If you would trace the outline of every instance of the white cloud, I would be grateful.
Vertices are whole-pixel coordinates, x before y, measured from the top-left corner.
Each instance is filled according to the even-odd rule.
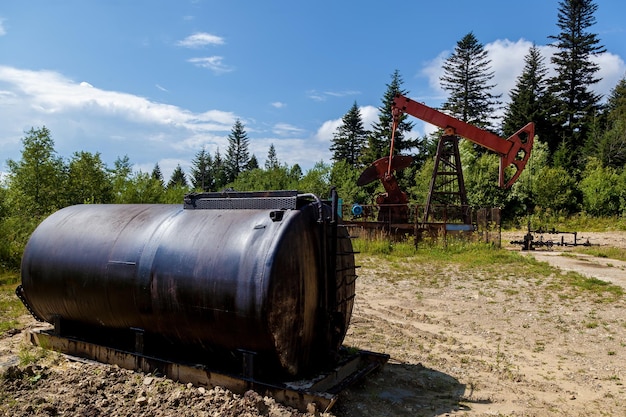
[[[362,94],[358,91],[354,90],[336,91],[325,91],[321,92],[316,90],[307,90],[307,96],[311,99],[315,101],[326,101],[330,97],[343,97]]]
[[[6,35],[6,31],[4,27],[4,19],[0,18],[0,36],[2,36]]]
[[[315,135],[315,139],[320,142],[327,142],[329,147],[337,129],[342,123],[342,117],[337,119],[326,121],[322,125],[317,131]],[[364,128],[370,130],[373,124],[378,121],[378,109],[373,106],[363,106],[359,108]]]
[[[286,106],[286,104],[282,102],[277,102],[279,101],[270,103],[271,105],[272,106],[278,109]]]
[[[305,131],[304,130],[289,124],[285,123],[278,123],[273,126],[272,130],[273,134],[274,132],[276,135],[283,136],[298,134],[303,134],[301,133]]]
[[[221,45],[225,43],[223,38],[218,36],[203,32],[199,32],[193,34],[178,42],[177,41],[177,45],[188,48],[201,48],[207,45]]]
[[[192,63],[197,66],[209,69],[216,74],[220,74],[233,71],[233,69],[223,64],[223,57],[219,56],[213,56],[209,57],[200,57],[188,59],[188,62]]]
[[[499,39],[485,45],[485,49],[488,53],[488,57],[491,61],[491,69],[494,73],[494,77],[490,82],[495,85],[493,94],[502,94],[501,100],[506,103],[509,98],[509,92],[515,85],[524,68],[524,59],[532,45],[530,41],[523,39],[513,41],[506,39]],[[624,75],[626,71],[626,66],[624,62],[619,56],[609,53],[605,53],[591,59],[599,64],[600,69],[596,76],[603,79],[599,83],[593,86],[593,90],[606,96]],[[428,80],[430,91],[429,97],[419,97],[418,100],[423,101],[427,98],[432,98],[426,104],[436,108],[449,95],[440,87],[440,78],[443,74],[443,63],[450,55],[451,51],[444,51],[424,66],[419,75],[425,76]],[[551,47],[537,45],[543,57],[549,76],[554,75],[554,69],[550,59],[555,50]]]
[[[50,129],[60,155],[67,157],[77,150],[102,153],[106,163],[111,165],[115,158],[128,153],[132,163],[152,165],[165,155],[191,160],[194,153],[204,145],[213,150],[226,143],[225,138],[236,118],[235,114],[218,110],[194,112],[172,105],[155,102],[132,94],[100,89],[87,82],[75,82],[53,71],[33,71],[4,66],[0,66],[0,112],[3,121],[0,125],[0,146],[3,150],[0,171],[8,158],[19,158],[20,140],[30,128],[46,126]]]

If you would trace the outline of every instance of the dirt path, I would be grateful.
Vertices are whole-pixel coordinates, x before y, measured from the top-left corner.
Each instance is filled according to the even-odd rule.
[[[521,276],[503,266],[501,270],[487,276],[476,275],[471,271],[432,271],[433,275],[421,282],[396,276],[391,282],[379,279],[390,272],[370,264],[358,281],[358,301],[347,343],[391,354],[393,361],[375,378],[346,394],[336,414],[347,416],[429,416],[452,415],[477,416],[555,416],[626,415],[626,303],[624,299],[608,303],[573,294],[563,294],[555,281]],[[588,276],[625,285],[626,271],[622,262],[569,254],[565,256],[556,251],[534,251],[527,254],[555,265],[563,271],[575,270]],[[590,240],[626,247],[626,233],[596,234]],[[421,267],[417,265],[396,265],[394,271]]]

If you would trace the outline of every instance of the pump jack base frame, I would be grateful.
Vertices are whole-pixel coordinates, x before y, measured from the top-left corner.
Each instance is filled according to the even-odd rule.
[[[304,412],[313,404],[319,412],[328,412],[338,400],[340,392],[382,367],[389,359],[390,355],[358,350],[354,353],[346,354],[332,370],[321,373],[311,379],[280,383],[269,383],[242,376],[222,373],[198,364],[185,364],[101,345],[71,337],[56,335],[53,329],[42,328],[25,331],[26,342],[70,356],[116,366],[137,372],[150,373],[158,373],[174,381],[199,387],[213,388],[218,385],[238,394],[242,394],[251,389],[261,394],[273,397],[276,401]]]

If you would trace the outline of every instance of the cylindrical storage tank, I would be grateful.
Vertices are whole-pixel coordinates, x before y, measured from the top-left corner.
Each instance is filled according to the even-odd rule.
[[[80,205],[64,208],[44,220],[34,232],[25,249],[22,262],[22,298],[35,316],[52,323],[59,317],[63,320],[82,323],[96,328],[137,329],[160,335],[184,346],[252,351],[276,363],[286,374],[297,375],[325,364],[330,353],[337,352],[344,338],[351,315],[355,274],[351,243],[343,227],[333,229],[323,218],[333,217],[332,208],[319,202],[298,199],[297,208],[281,209],[186,209],[179,205]]]

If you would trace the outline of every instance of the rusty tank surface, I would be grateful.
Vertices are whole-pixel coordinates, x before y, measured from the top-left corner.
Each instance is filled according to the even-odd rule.
[[[139,331],[147,336],[157,335],[180,351],[202,351],[253,352],[256,364],[283,375],[298,376],[331,365],[344,339],[351,318],[356,277],[352,244],[337,212],[337,197],[334,193],[330,201],[323,201],[311,194],[300,194],[294,191],[245,193],[229,192],[186,195],[183,205],[78,205],[65,208],[51,215],[38,226],[26,246],[22,262],[22,283],[16,293],[35,317],[63,329],[75,327],[93,331],[118,330]]]

